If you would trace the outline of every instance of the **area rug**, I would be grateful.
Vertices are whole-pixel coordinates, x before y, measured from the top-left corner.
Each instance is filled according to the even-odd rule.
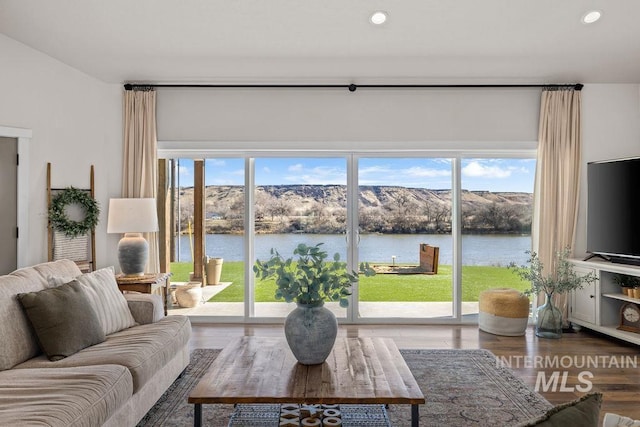
[[[392,427],[389,420],[386,409],[384,405],[356,405],[350,404],[336,405],[266,404],[240,404],[236,407],[229,423],[229,427],[317,427],[331,427],[335,426],[350,427]]]
[[[427,403],[420,406],[420,426],[476,426],[481,427],[510,426],[537,416],[553,406],[530,388],[508,368],[497,366],[495,356],[487,350],[400,350],[415,378],[424,393]],[[137,426],[180,427],[193,425],[193,405],[187,404],[187,396],[218,354],[220,350],[198,349],[192,352],[190,364],[183,375],[178,378]],[[233,405],[203,405],[203,425],[211,427],[227,427],[234,410]],[[410,405],[390,405],[387,412],[392,426],[397,427],[410,426]]]

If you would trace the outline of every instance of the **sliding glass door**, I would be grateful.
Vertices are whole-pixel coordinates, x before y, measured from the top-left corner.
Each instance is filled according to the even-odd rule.
[[[431,156],[426,151],[400,155],[388,153],[299,153],[288,155],[265,152],[224,157],[213,153],[205,162],[205,237],[207,262],[223,259],[220,284],[207,286],[204,303],[196,309],[197,314],[228,320],[271,319],[279,322],[296,306],[275,298],[276,289],[274,281],[256,279],[252,270],[255,261],[269,259],[272,248],[288,259],[298,244],[314,245],[320,243],[332,258],[336,252],[354,270],[360,261],[369,263],[378,273],[372,277],[362,277],[355,287],[348,309],[328,303],[338,318],[348,322],[369,321],[449,322],[474,319],[478,311],[478,294],[485,289],[495,287],[517,287],[519,280],[505,268],[511,262],[524,262],[532,241],[530,234],[535,161],[531,158]],[[193,170],[193,159],[180,159],[180,178],[175,192],[177,196],[176,252],[174,281],[189,280],[178,271],[193,271],[192,262],[193,179],[189,177]]]
[[[513,262],[519,265],[525,264],[528,258],[525,252],[532,249],[531,230],[533,210],[533,191],[535,172],[535,158],[463,158],[461,162],[461,173],[462,275],[462,316],[473,317],[478,315],[478,296],[483,290],[499,287],[526,289],[525,283],[518,280],[508,266]]]
[[[197,307],[197,314],[203,316],[226,317],[244,316],[245,274],[246,266],[244,244],[245,229],[244,224],[245,207],[244,202],[245,159],[241,158],[210,158],[205,160],[204,218],[205,270],[206,274],[202,305]],[[173,283],[189,280],[189,273],[193,271],[195,237],[194,232],[194,159],[176,159],[177,173],[175,210],[174,215],[176,219],[174,240],[176,249],[172,269],[174,274]]]
[[[363,157],[358,160],[358,260],[370,263],[376,271],[376,276],[361,278],[358,291],[359,318],[451,318],[453,314],[452,247],[452,161],[445,158],[401,157]]]
[[[254,239],[255,259],[266,261],[270,256],[272,250],[278,251],[283,258],[295,258],[293,251],[300,243],[309,246],[321,244],[322,249],[328,252],[330,260],[337,252],[342,260],[346,260],[347,249],[345,240],[347,219],[347,199],[346,195],[347,163],[344,157],[264,157],[255,159],[254,213],[255,229]],[[254,282],[254,304],[256,317],[285,317],[296,305],[274,299],[276,288],[274,280],[260,280],[256,278]],[[338,318],[346,318],[346,309],[339,307],[338,302],[328,302],[324,305],[333,311]]]

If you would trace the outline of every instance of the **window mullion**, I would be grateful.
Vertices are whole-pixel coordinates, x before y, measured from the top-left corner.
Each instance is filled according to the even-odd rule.
[[[348,269],[357,271],[358,259],[359,228],[358,221],[358,196],[359,192],[358,185],[358,158],[352,154],[347,157],[347,227],[346,231],[347,235],[347,253]],[[359,290],[357,282],[352,289],[352,294],[347,313],[347,319],[352,323],[357,321],[359,309]]]
[[[452,276],[453,288],[453,319],[461,319],[462,311],[462,253],[461,220],[461,161],[460,157],[455,157],[452,162],[452,205],[451,220],[453,244]]]
[[[245,267],[244,275],[245,281],[244,316],[246,321],[255,316],[255,279],[252,268],[253,262],[255,258],[254,249],[255,223],[255,209],[254,205],[255,183],[255,167],[254,158],[245,157],[245,187],[244,202],[245,206],[244,225],[245,234],[244,239]]]

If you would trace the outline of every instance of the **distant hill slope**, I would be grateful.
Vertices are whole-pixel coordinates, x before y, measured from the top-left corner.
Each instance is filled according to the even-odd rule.
[[[258,186],[256,190],[256,227],[258,231],[273,232],[274,226],[281,231],[331,232],[344,227],[346,215],[346,185],[276,185],[272,186]],[[446,232],[450,230],[451,190],[414,188],[391,186],[361,186],[359,195],[360,223],[365,232]],[[463,190],[461,194],[463,230],[478,232],[528,232],[530,228],[533,197],[532,193],[475,191]],[[218,229],[212,224],[207,224],[216,232],[224,232],[225,228],[237,228],[238,224],[224,226],[220,220],[237,221],[242,218],[244,202],[244,186],[207,186],[205,194],[207,218],[219,220]],[[183,216],[192,214],[193,187],[183,188],[180,194]]]
[[[359,200],[362,206],[381,206],[391,203],[395,203],[408,197],[412,200],[423,203],[449,203],[451,199],[451,190],[411,188],[392,186],[360,186],[360,195]],[[307,204],[312,201],[335,206],[342,206],[346,200],[346,187],[341,185],[278,185],[276,186],[257,186],[257,193],[264,193],[277,198],[285,198]],[[530,206],[533,202],[533,194],[521,192],[498,192],[462,190],[462,198],[463,208],[467,205],[474,206],[494,203]],[[244,186],[206,186],[206,203],[215,211],[217,206],[233,203],[243,199]],[[188,187],[183,189],[181,197],[190,203],[193,199],[193,187]]]

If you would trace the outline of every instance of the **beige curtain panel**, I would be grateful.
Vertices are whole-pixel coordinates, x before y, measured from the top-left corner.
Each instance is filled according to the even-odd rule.
[[[533,250],[537,252],[547,272],[555,267],[556,253],[566,247],[573,247],[577,220],[581,161],[581,91],[571,90],[542,90],[541,102],[537,165],[534,198],[533,239]],[[563,312],[566,326],[568,294],[554,296],[554,301]]]
[[[156,110],[156,91],[133,90],[124,92],[124,142],[123,175],[122,197],[129,198],[157,198],[157,155]],[[158,242],[157,233],[143,233],[149,244],[149,259],[146,271],[153,273],[159,272]]]

